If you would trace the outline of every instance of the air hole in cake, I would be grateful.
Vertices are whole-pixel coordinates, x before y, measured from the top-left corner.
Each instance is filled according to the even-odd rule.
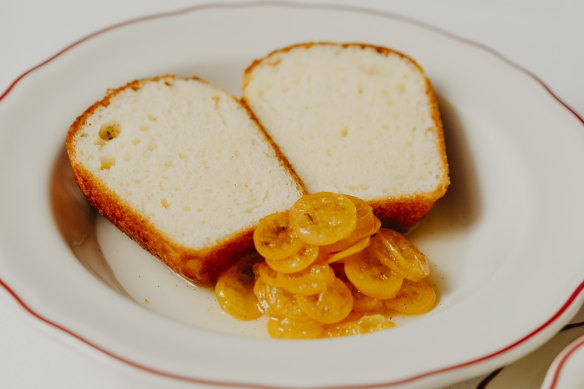
[[[109,170],[114,164],[115,166],[115,157],[111,156],[104,156],[100,158],[101,165],[100,166],[101,171],[102,170]]]
[[[148,114],[147,116],[150,121],[156,121],[157,119],[157,117],[151,114]]]
[[[169,204],[168,201],[164,198],[163,197],[160,201],[163,208],[167,209],[169,208]]]
[[[107,141],[114,139],[120,134],[121,130],[121,126],[119,122],[109,122],[101,126],[100,130],[99,131],[99,136],[102,140]]]
[[[144,124],[143,124],[139,126],[139,129],[142,131],[148,131],[150,127],[148,125]]]
[[[152,142],[150,144],[149,142],[147,149],[152,152],[152,151],[156,150],[158,146],[157,145],[156,143]]]
[[[141,139],[140,138],[136,138],[132,140],[132,144],[137,145],[141,142]]]
[[[349,130],[347,126],[343,127],[345,128],[342,128],[340,133],[342,137],[346,137],[348,134]]]

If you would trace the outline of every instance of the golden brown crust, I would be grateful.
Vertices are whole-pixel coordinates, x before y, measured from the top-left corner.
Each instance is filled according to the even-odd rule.
[[[225,238],[211,247],[200,250],[185,247],[174,242],[130,206],[124,199],[119,197],[76,160],[76,153],[74,141],[76,133],[87,124],[88,119],[99,109],[108,106],[112,98],[127,88],[138,90],[146,83],[175,77],[171,75],[133,81],[119,88],[108,91],[105,98],[95,103],[76,119],[69,129],[66,139],[66,147],[77,183],[86,197],[92,205],[122,231],[152,254],[160,259],[173,270],[196,284],[209,286],[214,284],[219,274],[225,270],[253,246],[253,228],[241,231]],[[287,161],[283,159],[277,148],[273,148],[284,166]],[[305,193],[304,188],[298,179],[297,184]],[[293,177],[298,178],[290,167]],[[194,76],[193,79],[202,81]]]
[[[413,196],[409,197],[370,201],[369,203],[373,208],[374,214],[381,220],[384,227],[388,228],[392,228],[402,232],[405,232],[412,227],[430,211],[438,198],[434,198],[427,196]]]
[[[431,210],[435,202],[445,194],[450,183],[449,172],[444,138],[443,127],[436,98],[430,81],[425,74],[423,69],[418,63],[408,56],[400,52],[388,48],[362,43],[307,42],[305,42],[274,50],[265,57],[254,60],[245,71],[242,90],[245,91],[255,68],[269,61],[272,56],[299,48],[308,48],[319,45],[336,46],[341,48],[356,47],[363,49],[372,49],[383,55],[395,54],[412,63],[424,75],[426,82],[426,91],[431,107],[431,116],[435,124],[435,131],[437,135],[442,165],[443,177],[439,185],[430,193],[415,194],[411,196],[394,198],[378,199],[370,201],[376,215],[381,219],[384,226],[396,228],[400,230],[405,231],[414,225]],[[249,110],[253,111],[244,96],[242,100]],[[269,136],[268,131],[261,125],[262,129]]]
[[[213,285],[218,275],[226,269],[252,247],[252,228],[227,237],[215,245],[204,250],[195,250],[175,243],[155,227],[118,196],[98,181],[92,174],[77,163],[72,165],[76,181],[88,200],[98,211],[138,244],[165,263],[169,267],[189,280],[199,285]]]

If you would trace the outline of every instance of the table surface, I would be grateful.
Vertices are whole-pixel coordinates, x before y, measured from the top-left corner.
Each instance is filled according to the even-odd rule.
[[[560,98],[580,116],[584,118],[584,22],[584,0],[494,0],[481,2],[464,0],[393,0],[389,1],[340,1],[336,2],[383,10],[413,18],[486,45],[537,76]],[[0,288],[0,379],[2,387],[11,388],[105,388],[128,388],[193,387],[183,383],[171,382],[120,364],[103,355],[91,351],[74,339],[63,336],[30,316],[4,289]],[[0,8],[0,91],[4,91],[17,77],[74,41],[101,28],[124,20],[154,13],[182,8],[202,2],[183,0],[109,0],[91,1],[69,0],[1,0]],[[473,380],[456,387],[465,388],[476,387],[477,380]]]

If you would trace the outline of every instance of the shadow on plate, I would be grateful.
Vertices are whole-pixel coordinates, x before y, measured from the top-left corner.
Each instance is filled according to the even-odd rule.
[[[126,294],[123,287],[119,284],[104,257],[98,244],[95,232],[96,220],[98,213],[88,202],[76,183],[66,150],[63,148],[57,155],[52,171],[50,183],[50,202],[55,223],[65,242],[83,266],[91,273],[116,291]]]
[[[450,172],[451,183],[444,197],[438,201],[426,219],[421,222],[419,228],[427,224],[432,224],[433,234],[449,234],[469,227],[479,219],[482,209],[480,192],[475,164],[469,145],[463,124],[454,105],[438,93],[437,98],[443,123],[446,148]]]

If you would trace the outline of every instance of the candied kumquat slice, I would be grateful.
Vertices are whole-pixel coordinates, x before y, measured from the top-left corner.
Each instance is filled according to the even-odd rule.
[[[366,237],[347,248],[330,256],[328,259],[328,264],[339,261],[347,257],[362,251],[370,244],[370,238]]]
[[[339,337],[359,335],[361,333],[358,324],[354,322],[350,321],[348,322],[343,322],[334,324],[327,327],[324,332],[322,337]]]
[[[366,295],[361,292],[351,284],[348,286],[351,290],[353,297],[353,312],[380,312],[384,311],[383,301],[379,299],[371,297]]]
[[[350,289],[340,279],[335,278],[333,282],[323,291],[316,295],[304,296],[297,296],[298,304],[304,313],[312,319],[326,324],[330,324],[338,322],[342,320],[348,316],[352,309],[353,303],[353,298]]]
[[[257,298],[259,307],[261,311],[271,317],[288,318],[295,320],[305,320],[309,318],[300,308],[297,303],[296,299],[294,295],[280,288],[265,283],[261,278],[257,278],[253,289],[254,293]]]
[[[301,198],[294,204],[290,210],[290,224],[294,230],[298,233],[299,238],[308,244],[321,246],[331,244],[348,236],[355,230],[356,224],[357,212],[355,204],[347,197],[343,195],[327,192],[320,192],[307,195]]]
[[[333,337],[348,336],[364,334],[392,328],[396,325],[387,319],[383,314],[374,314],[372,315],[357,315],[349,318],[341,322],[328,326],[323,333],[323,337]]]
[[[285,258],[297,252],[304,243],[296,237],[289,225],[289,216],[288,212],[279,212],[267,216],[260,220],[254,232],[253,237],[255,247],[259,254],[266,258],[276,259],[276,260]]]
[[[369,248],[362,251],[349,257],[345,258],[344,263],[345,274],[349,280],[359,291],[368,296],[380,299],[388,299],[396,296],[399,291],[403,281],[403,278],[388,267],[379,261],[376,257],[372,256]]]
[[[415,282],[419,281],[428,276],[430,271],[428,263],[424,254],[417,249],[405,236],[394,230],[382,228],[372,239],[371,244],[372,250],[380,261],[405,278]]]
[[[384,301],[384,305],[388,308],[399,313],[406,314],[418,314],[425,313],[433,309],[437,299],[435,291],[427,281],[423,280],[417,282],[413,282],[405,279],[402,287],[399,292],[394,298]]]
[[[292,273],[300,271],[308,267],[315,261],[318,256],[319,252],[318,246],[306,245],[293,254],[282,259],[273,259],[266,256],[265,260],[269,267],[278,272],[283,273]]]
[[[324,324],[311,320],[295,320],[288,318],[269,318],[267,325],[267,330],[271,337],[279,339],[311,339],[318,338],[324,330]]]
[[[220,307],[226,312],[237,319],[244,320],[258,319],[262,314],[258,307],[258,301],[253,291],[254,283],[254,274],[251,266],[261,258],[252,255],[243,258],[225,271],[219,277],[215,287],[215,294]]]
[[[381,223],[380,221],[373,213],[372,207],[364,201],[354,196],[346,195],[356,206],[356,226],[354,231],[348,236],[330,245],[324,246],[320,249],[330,253],[335,253],[346,249],[359,241],[376,233],[380,229]]]
[[[323,291],[328,285],[334,281],[335,275],[331,267],[327,263],[316,262],[307,268],[298,272],[287,274],[277,272],[271,269],[264,261],[257,266],[257,270],[260,278],[265,282],[269,284],[286,290],[291,293],[302,295],[308,295],[317,294]]]
[[[381,314],[375,314],[371,315],[366,315],[360,318],[357,323],[363,333],[369,333],[383,330],[393,328],[396,324],[386,319],[388,318]]]

